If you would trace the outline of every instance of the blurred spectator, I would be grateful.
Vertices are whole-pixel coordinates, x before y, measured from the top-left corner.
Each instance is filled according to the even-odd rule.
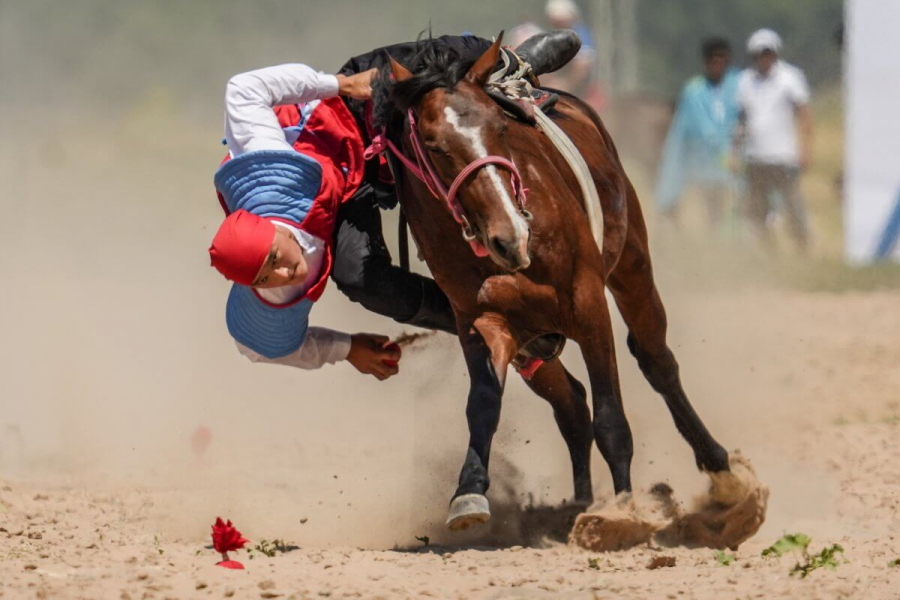
[[[711,228],[722,224],[725,204],[732,185],[732,176],[728,165],[738,112],[736,97],[738,71],[730,66],[731,50],[727,40],[716,37],[705,40],[701,47],[703,62],[703,74],[692,78],[684,85],[665,143],[656,189],[656,205],[665,216],[676,218],[679,201],[685,187],[695,188],[704,199]]]
[[[790,230],[801,252],[806,250],[809,238],[805,202],[799,190],[799,174],[809,165],[811,153],[812,126],[809,108],[810,93],[803,71],[779,59],[782,43],[780,36],[770,29],[760,29],[748,38],[747,49],[754,66],[743,71],[738,82],[738,101],[740,112],[739,146],[743,146],[747,182],[746,209],[748,216],[765,242],[770,242],[769,218],[772,213],[771,198],[774,192],[779,195],[785,209]]]
[[[504,43],[514,48],[518,47],[522,42],[535,35],[543,32],[542,28],[529,17],[525,16],[520,19],[518,24],[509,30],[504,37]]]
[[[543,84],[571,93],[580,97],[584,97],[593,82],[594,65],[596,54],[593,37],[590,29],[583,22],[579,8],[573,0],[548,0],[545,10],[551,29],[572,29],[579,35],[582,44],[579,52],[573,60],[565,67],[554,73],[546,75],[541,79]]]

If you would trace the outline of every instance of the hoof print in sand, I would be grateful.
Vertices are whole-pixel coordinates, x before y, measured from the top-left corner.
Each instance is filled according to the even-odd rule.
[[[730,471],[710,474],[711,484],[708,492],[695,500],[695,506],[691,511],[683,512],[667,484],[656,484],[649,493],[624,494],[595,504],[577,518],[570,536],[570,543],[595,551],[623,550],[652,540],[661,545],[736,549],[742,543],[754,535],[764,523],[769,490],[758,481],[754,470],[747,459],[734,453],[730,460]]]

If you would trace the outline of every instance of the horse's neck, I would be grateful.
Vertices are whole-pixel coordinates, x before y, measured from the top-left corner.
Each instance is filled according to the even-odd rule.
[[[451,228],[458,228],[443,202],[432,195],[424,184],[407,172],[404,176],[403,184],[398,190],[400,204],[406,216],[410,228],[419,245],[433,240],[442,239],[449,236]]]
[[[441,279],[441,275],[445,274],[461,283],[460,266],[468,261],[476,261],[475,256],[463,240],[461,228],[455,221],[443,201],[432,196],[426,186],[406,172],[402,184],[398,189],[400,204],[405,214],[410,231],[421,256],[437,279]],[[445,289],[445,293],[451,294],[453,290]]]

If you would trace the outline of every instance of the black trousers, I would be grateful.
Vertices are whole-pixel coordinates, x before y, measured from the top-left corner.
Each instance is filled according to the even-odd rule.
[[[432,279],[407,271],[394,265],[383,236],[380,209],[374,189],[364,182],[353,198],[342,205],[338,213],[335,232],[335,252],[332,278],[343,293],[352,301],[371,311],[404,323],[456,333],[455,320],[447,297]]]

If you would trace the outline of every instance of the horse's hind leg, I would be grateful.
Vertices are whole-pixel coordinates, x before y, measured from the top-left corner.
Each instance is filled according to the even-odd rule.
[[[677,362],[666,342],[667,324],[665,310],[653,280],[646,231],[633,189],[629,189],[629,234],[619,262],[608,278],[608,284],[621,314],[629,330],[628,347],[637,360],[645,377],[654,389],[663,396],[678,430],[694,451],[698,467],[714,473],[728,469],[728,454],[709,432],[691,405],[682,386]]]
[[[502,395],[508,366],[516,351],[516,344],[509,332],[507,322],[498,315],[482,315],[471,325],[461,330],[460,337],[470,377],[470,389],[466,411],[470,437],[464,464],[460,474],[458,487],[451,502],[447,525],[452,530],[465,529],[475,524],[486,522],[490,517],[489,504],[485,495],[489,487],[488,465],[492,439],[499,422]]]
[[[549,402],[553,409],[556,421],[568,448],[572,464],[574,485],[574,497],[576,502],[589,504],[593,499],[590,469],[590,456],[592,441],[591,415],[586,402],[586,392],[584,386],[567,371],[561,361],[557,358],[542,365],[527,384],[536,394]]]

